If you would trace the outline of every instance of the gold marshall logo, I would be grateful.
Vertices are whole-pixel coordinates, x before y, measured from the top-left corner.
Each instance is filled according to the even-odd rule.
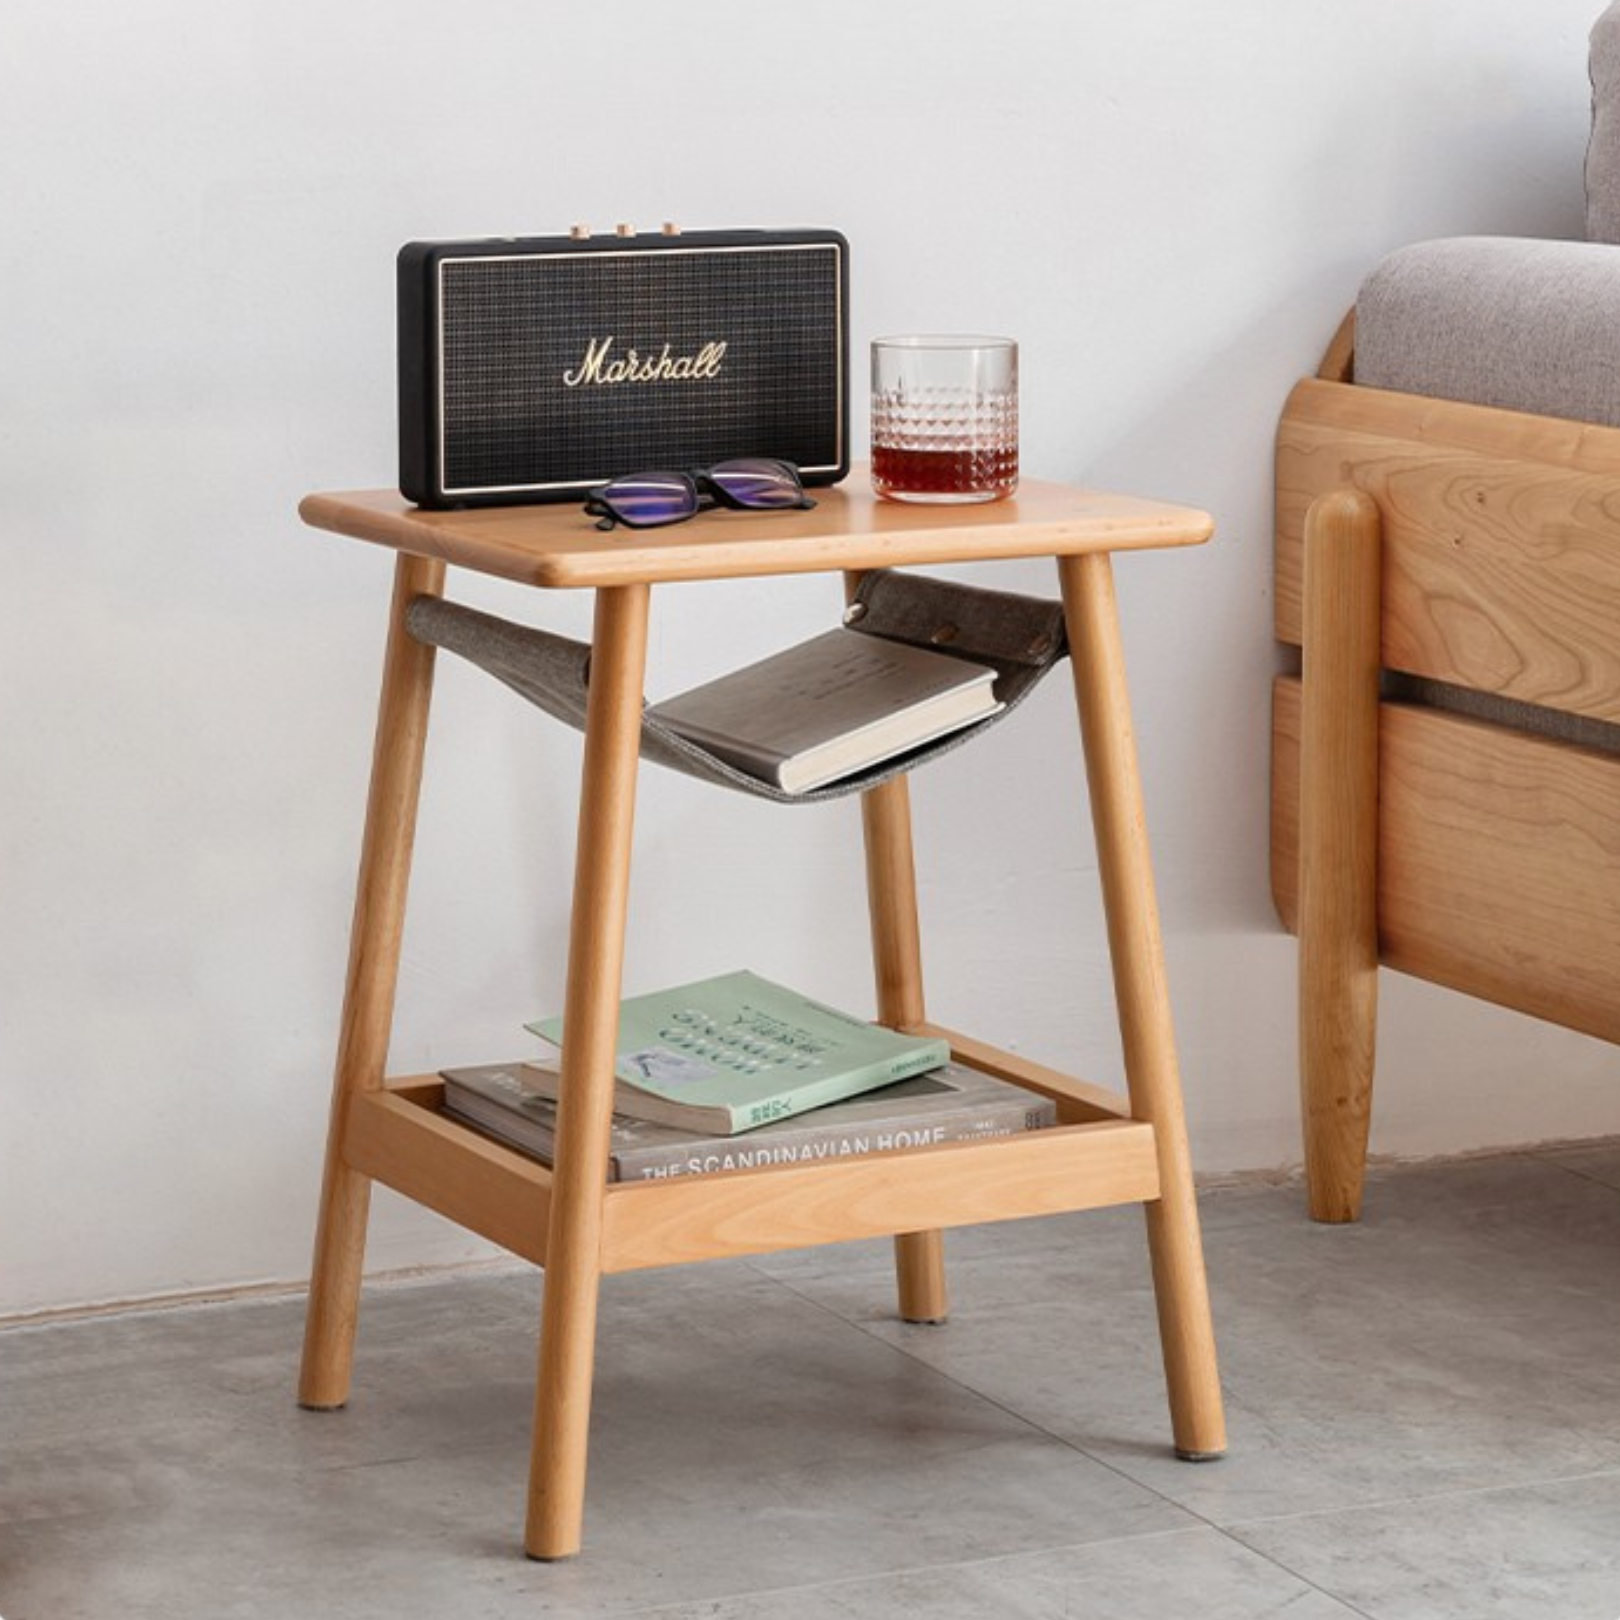
[[[632,382],[695,381],[712,379],[719,374],[728,345],[725,341],[708,342],[694,355],[675,356],[667,342],[657,357],[640,355],[634,348],[626,350],[623,357],[609,357],[615,338],[591,339],[579,367],[563,372],[563,384],[570,388],[589,384],[608,385]]]

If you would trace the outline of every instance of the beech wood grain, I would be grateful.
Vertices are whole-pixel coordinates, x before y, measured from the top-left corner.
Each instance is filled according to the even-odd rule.
[[[425,1076],[413,1077],[408,1088],[392,1082],[386,1089],[359,1094],[348,1102],[346,1161],[355,1169],[538,1266],[544,1264],[552,1175],[547,1167],[468,1128],[437,1109],[443,1085]]]
[[[1369,1129],[1376,1037],[1378,946],[1377,885],[1379,770],[1380,604],[1380,510],[1369,495],[1340,488],[1314,501],[1305,525],[1305,596],[1299,849],[1300,967],[1298,1001],[1303,1125],[1309,1206],[1315,1220],[1347,1222],[1359,1216]]]
[[[403,553],[396,561],[338,1043],[299,1381],[299,1403],[316,1410],[340,1407],[349,1396],[371,1185],[346,1157],[344,1137],[349,1118],[348,1099],[382,1084],[390,1037],[433,680],[435,651],[410,637],[404,617],[414,597],[443,593],[444,564]]]
[[[559,1085],[525,1546],[530,1556],[543,1560],[571,1556],[581,1543],[606,1173],[611,1151],[611,1123],[650,597],[645,584],[597,591],[582,770]]]
[[[895,1029],[908,1029],[925,1016],[919,917],[908,778],[901,775],[861,795],[863,841],[878,1020]],[[936,1230],[896,1234],[894,1239],[899,1315],[912,1323],[944,1323],[949,1311],[942,1233]],[[862,576],[858,570],[844,575],[846,604],[854,599]]]
[[[1387,667],[1576,714],[1620,722],[1620,439],[1620,430],[1308,379],[1296,387],[1284,412],[1277,439],[1276,633],[1280,640],[1298,645],[1303,635],[1302,546],[1306,514],[1316,498],[1349,484],[1376,499],[1383,524],[1382,663]]]
[[[1132,1115],[1128,1097],[1037,1063],[964,1034],[925,1020],[908,1027],[909,1031],[947,1040],[954,1060],[1057,1102],[1060,1123],[1078,1123],[1092,1120],[1129,1119]]]
[[[1419,707],[1387,702],[1381,706],[1378,896],[1380,958],[1386,966],[1612,1041],[1620,1042],[1620,757]],[[1300,687],[1286,676],[1275,683],[1273,714],[1273,886],[1279,914],[1290,929],[1297,928]]]
[[[1026,481],[1016,500],[974,508],[880,504],[862,479],[817,495],[816,511],[763,517],[725,512],[657,534],[603,535],[574,506],[421,513],[390,493],[310,497],[301,508],[307,522],[400,550],[331,1132],[306,1371],[322,1400],[346,1393],[367,1190],[375,1177],[547,1268],[525,1547],[536,1558],[564,1558],[580,1546],[598,1284],[603,1272],[889,1233],[901,1238],[902,1296],[908,1310],[944,1309],[937,1231],[947,1226],[1139,1201],[1146,1210],[1176,1447],[1188,1456],[1209,1456],[1224,1444],[1218,1384],[1109,564],[1109,551],[1201,543],[1211,519],[1190,508]],[[1132,1119],[1118,1119],[1119,1098],[987,1049],[989,1067],[1101,1119],[1008,1137],[671,1181],[605,1184],[650,582],[1038,556],[1059,557],[1124,1039]],[[568,1029],[553,1171],[445,1117],[438,1082],[422,1075],[382,1084],[427,712],[432,651],[409,641],[403,615],[412,595],[440,591],[446,562],[534,585],[598,587],[564,1016]],[[903,782],[870,795],[866,815],[874,956],[884,1017],[904,1026],[924,1018],[908,796]]]
[[[299,506],[306,524],[535,586],[571,587],[860,569],[951,561],[1195,545],[1209,539],[1213,523],[1207,514],[1187,507],[1026,479],[1013,499],[976,505],[938,506],[879,500],[862,468],[842,484],[812,491],[816,509],[763,514],[720,510],[661,530],[600,532],[577,503],[440,511],[415,508],[394,491],[311,494]]]
[[[1225,1452],[1226,1429],[1157,905],[1110,557],[1104,554],[1058,559],[1126,1076],[1133,1117],[1153,1123],[1161,1194],[1144,1205],[1175,1447],[1182,1456],[1205,1460]]]
[[[922,1021],[924,1006],[919,920],[908,777],[902,776],[883,783],[861,796],[863,835],[879,1021],[896,1029]],[[936,1229],[895,1234],[899,1315],[912,1323],[943,1323],[949,1311],[942,1233]]]
[[[1085,1209],[1156,1198],[1160,1184],[1150,1125],[1113,1121],[819,1162],[736,1171],[713,1177],[615,1184],[607,1190],[602,1253],[604,1271],[615,1272],[878,1236]]]

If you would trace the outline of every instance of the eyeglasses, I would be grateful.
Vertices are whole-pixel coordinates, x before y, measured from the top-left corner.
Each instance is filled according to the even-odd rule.
[[[811,509],[816,503],[805,495],[798,469],[792,463],[772,458],[739,458],[690,472],[652,471],[619,477],[591,492],[584,504],[585,513],[599,517],[597,529],[612,530],[618,523],[632,529],[651,528],[685,521],[717,505],[735,509],[760,510]]]

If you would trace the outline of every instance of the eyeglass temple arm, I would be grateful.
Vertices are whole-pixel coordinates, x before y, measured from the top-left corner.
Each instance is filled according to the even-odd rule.
[[[594,525],[598,530],[609,531],[617,527],[620,521],[605,502],[594,496],[588,496],[584,502],[582,510],[587,515],[598,517],[598,522]]]

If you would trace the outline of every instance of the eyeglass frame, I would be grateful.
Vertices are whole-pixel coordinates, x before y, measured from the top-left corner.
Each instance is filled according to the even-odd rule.
[[[716,507],[749,512],[779,512],[814,509],[817,503],[806,493],[801,471],[796,464],[778,457],[736,457],[728,460],[768,461],[790,473],[800,498],[791,504],[773,505],[752,504],[737,499],[713,478],[712,468],[676,469],[651,469],[619,475],[589,492],[583,504],[584,513],[598,518],[597,529],[607,533],[620,526],[634,530],[647,530],[668,527],[691,520]],[[602,499],[602,491],[622,481],[651,477],[665,477],[683,480],[692,492],[692,510],[676,516],[647,522],[628,519],[611,510]],[[722,468],[727,463],[723,461],[713,465]]]

